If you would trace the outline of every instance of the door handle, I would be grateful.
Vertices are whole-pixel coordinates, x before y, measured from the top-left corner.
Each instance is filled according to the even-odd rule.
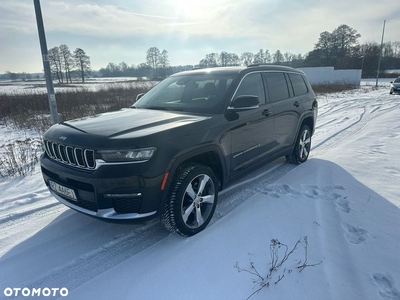
[[[271,112],[267,109],[265,109],[262,113],[262,115],[267,116],[269,116]]]
[[[294,106],[299,107],[300,106],[300,102],[299,101],[295,101],[293,104]]]

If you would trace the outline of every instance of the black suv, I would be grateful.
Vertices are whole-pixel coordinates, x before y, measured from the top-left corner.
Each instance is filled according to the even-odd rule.
[[[45,182],[53,196],[66,205],[80,212],[96,217],[115,220],[145,219],[158,216],[170,231],[189,236],[198,233],[206,227],[213,215],[218,197],[218,191],[254,167],[282,156],[292,163],[303,163],[308,158],[317,115],[317,100],[304,72],[283,66],[252,65],[248,67],[229,67],[192,70],[175,74],[165,79],[144,95],[139,95],[133,106],[123,110],[54,125],[44,135],[44,146],[45,152],[41,158],[41,169]]]

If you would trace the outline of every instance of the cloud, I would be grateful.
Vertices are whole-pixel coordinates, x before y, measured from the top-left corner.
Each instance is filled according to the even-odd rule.
[[[135,0],[41,0],[41,5],[49,47],[64,43],[72,47],[83,47],[94,59],[100,55],[92,52],[102,51],[101,57],[110,56],[109,61],[126,61],[130,63],[139,63],[126,53],[138,51],[154,46],[168,50],[172,57],[178,57],[172,53],[182,53],[182,58],[178,63],[196,64],[206,53],[225,51],[239,53],[246,51],[256,52],[260,49],[304,54],[313,49],[321,31],[332,31],[341,24],[346,24],[356,29],[362,36],[359,42],[372,41],[380,42],[383,20],[387,20],[385,41],[398,40],[398,28],[400,28],[400,6],[391,0],[352,0],[337,0],[329,2],[317,0],[172,0],[165,1],[153,0],[140,1]],[[30,41],[35,40],[35,44],[25,46],[27,51],[33,47],[37,47],[37,30],[34,9],[32,1],[20,0],[0,0],[0,38],[8,48],[7,54],[12,53],[20,43],[17,39],[28,41],[27,36],[31,35]],[[0,54],[6,52],[0,49]],[[23,53],[20,48],[17,53]],[[125,55],[118,56],[118,52]]]

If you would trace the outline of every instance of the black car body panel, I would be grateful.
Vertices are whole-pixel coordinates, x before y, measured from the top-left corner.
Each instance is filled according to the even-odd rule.
[[[223,189],[227,184],[241,176],[252,167],[284,155],[289,155],[294,151],[295,143],[302,125],[307,124],[313,133],[317,116],[317,101],[310,85],[301,71],[286,67],[260,66],[202,69],[178,73],[167,78],[146,94],[131,108],[53,125],[44,135],[45,152],[41,159],[41,167],[44,180],[52,193],[58,200],[74,209],[92,216],[115,220],[141,219],[161,214],[175,176],[183,165],[192,162],[208,165],[219,180],[219,189]],[[268,74],[283,73],[287,98],[273,103],[274,95],[268,87]],[[233,107],[233,99],[241,94],[259,98],[260,104],[254,107]],[[210,82],[214,85],[213,95],[205,94]],[[302,92],[295,90],[295,80],[300,83]],[[75,193],[76,199],[69,197]],[[163,89],[161,95],[157,89]],[[114,159],[121,156],[121,161]]]

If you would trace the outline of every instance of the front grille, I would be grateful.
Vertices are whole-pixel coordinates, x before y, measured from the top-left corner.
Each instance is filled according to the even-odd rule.
[[[125,214],[123,213],[139,213],[141,209],[142,203],[142,199],[141,197],[139,198],[129,198],[113,199],[113,203],[114,209],[117,213]]]
[[[63,163],[70,166],[77,167],[83,169],[93,170],[96,166],[95,154],[94,150],[78,148],[76,147],[68,146],[58,143],[44,140],[44,146],[46,153],[50,159]]]

